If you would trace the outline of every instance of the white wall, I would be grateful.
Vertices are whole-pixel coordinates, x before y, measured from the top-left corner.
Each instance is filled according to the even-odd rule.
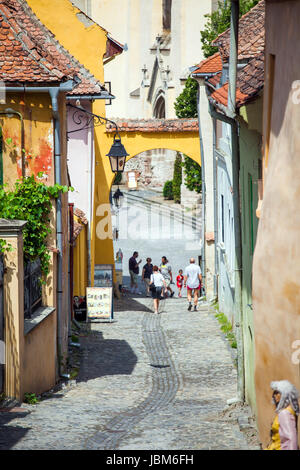
[[[142,68],[146,65],[149,80],[150,81],[156,54],[149,49],[154,45],[157,35],[162,33],[162,0],[92,0],[92,18],[110,32],[113,37],[128,47],[119,57],[105,65],[105,80],[112,82],[112,92],[117,98],[112,105],[107,107],[107,117],[146,118],[152,117],[153,103],[149,104],[146,99],[149,88],[142,89],[140,98],[130,97],[130,93],[141,86],[143,78]],[[174,102],[184,86],[179,82],[183,72],[193,65],[198,63],[203,59],[200,40],[200,31],[203,27],[206,20],[203,14],[210,13],[212,6],[212,0],[172,0],[172,18],[170,51],[161,52],[162,64],[163,68],[170,67],[170,75],[171,82],[166,90],[167,118],[175,117]],[[158,76],[153,97],[162,85],[161,77]]]

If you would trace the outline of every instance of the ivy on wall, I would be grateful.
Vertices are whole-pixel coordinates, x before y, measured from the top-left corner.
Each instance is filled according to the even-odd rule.
[[[41,264],[41,269],[45,279],[49,272],[50,259],[49,248],[47,248],[47,236],[51,234],[50,223],[50,216],[53,200],[58,198],[61,193],[65,193],[74,189],[66,186],[56,184],[52,186],[48,186],[38,180],[42,178],[43,174],[39,173],[36,179],[33,175],[16,181],[15,186],[13,190],[9,190],[6,185],[0,187],[0,217],[6,219],[28,221],[23,230],[24,248],[24,255],[25,261],[32,261],[39,257]],[[0,250],[3,251],[7,248],[3,239],[0,242]]]

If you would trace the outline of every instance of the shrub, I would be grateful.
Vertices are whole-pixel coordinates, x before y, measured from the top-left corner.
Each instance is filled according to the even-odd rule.
[[[117,172],[114,179],[113,184],[113,185],[117,185],[121,184],[122,180],[122,174],[121,172]]]
[[[175,203],[180,203],[181,197],[181,193],[182,173],[182,159],[181,155],[178,151],[176,157],[174,164],[174,169],[173,180],[172,184],[173,196]]]
[[[167,181],[166,181],[163,188],[163,195],[165,199],[172,200],[173,198],[173,181],[171,180]]]

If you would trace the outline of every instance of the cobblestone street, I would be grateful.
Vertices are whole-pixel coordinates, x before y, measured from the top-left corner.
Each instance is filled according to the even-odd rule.
[[[185,299],[167,299],[160,304],[161,315],[152,314],[152,299],[136,296],[117,301],[115,305],[115,323],[93,323],[90,330],[80,334],[81,360],[80,372],[75,381],[61,390],[49,394],[37,405],[22,405],[26,412],[0,414],[1,426],[0,449],[71,449],[144,450],[249,449],[259,448],[255,438],[250,442],[240,430],[236,419],[230,419],[230,413],[223,411],[226,406],[226,401],[236,395],[236,372],[228,345],[223,337],[212,311],[204,303],[198,312],[188,312]]]

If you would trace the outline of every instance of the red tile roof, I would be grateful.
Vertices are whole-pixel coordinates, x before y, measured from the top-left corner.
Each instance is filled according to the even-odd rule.
[[[36,17],[25,0],[0,0],[0,80],[12,84],[38,84],[48,83],[52,84],[71,79],[77,75],[82,82],[71,93],[76,94],[99,94],[104,88],[99,81],[66,50],[60,44],[53,35]]]
[[[187,119],[165,119],[133,120],[115,119],[111,118],[118,126],[120,132],[164,132],[198,132],[198,119],[189,118]],[[109,123],[106,126],[107,132],[114,132],[116,127]]]
[[[73,242],[75,242],[82,230],[83,230],[84,226],[88,224],[88,221],[83,211],[77,208],[75,208],[73,214],[74,221],[73,224],[74,224],[73,231]]]
[[[222,71],[222,61],[221,56],[219,52],[216,52],[216,53],[204,60],[199,64],[197,69],[193,71],[193,75],[196,74],[209,74],[216,73]]]
[[[208,79],[207,82],[208,84],[212,85],[213,88],[216,88],[219,84],[222,76],[222,72],[219,72]]]
[[[264,54],[261,54],[254,58],[242,69],[238,72],[236,98],[236,106],[241,107],[256,97],[263,88],[264,84]],[[217,106],[220,105],[227,106],[228,98],[228,81],[226,84],[216,90],[210,95],[209,99],[213,101]]]
[[[262,0],[248,12],[240,18],[239,23],[238,60],[251,58],[264,51],[265,37],[265,0]],[[229,28],[215,39],[211,44],[218,47],[223,61],[228,61],[230,48],[230,28]]]

